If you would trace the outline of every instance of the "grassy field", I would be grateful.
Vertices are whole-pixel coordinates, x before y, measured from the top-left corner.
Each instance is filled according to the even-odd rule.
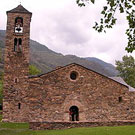
[[[39,131],[35,131],[29,130],[29,126],[28,123],[4,123],[0,122],[0,135],[135,135],[135,126],[127,126],[111,127],[101,127],[85,128],[76,128],[61,130],[53,130]],[[0,116],[0,120],[2,117],[3,116]]]

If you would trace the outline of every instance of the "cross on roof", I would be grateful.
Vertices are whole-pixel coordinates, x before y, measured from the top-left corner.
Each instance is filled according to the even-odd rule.
[[[20,5],[21,5],[22,1],[23,0],[19,0]]]

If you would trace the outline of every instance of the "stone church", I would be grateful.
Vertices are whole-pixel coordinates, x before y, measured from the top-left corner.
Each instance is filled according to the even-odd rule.
[[[60,67],[52,71],[47,73],[34,76],[29,76],[29,51],[30,29],[30,25],[32,13],[27,10],[21,5],[7,12],[6,44],[5,54],[4,77],[4,88],[3,92],[4,96],[3,101],[3,122],[30,122],[33,129],[53,128],[57,128],[57,125],[63,127],[63,125],[68,127],[69,125],[74,127],[78,125],[89,126],[93,123],[98,125],[111,122],[118,123],[123,122],[134,123],[135,117],[135,91],[130,91],[128,86],[113,79],[74,63],[63,67]]]

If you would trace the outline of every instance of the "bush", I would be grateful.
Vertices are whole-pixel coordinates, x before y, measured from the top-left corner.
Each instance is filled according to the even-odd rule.
[[[32,75],[36,75],[41,73],[41,70],[39,69],[34,65],[29,65],[29,74]]]

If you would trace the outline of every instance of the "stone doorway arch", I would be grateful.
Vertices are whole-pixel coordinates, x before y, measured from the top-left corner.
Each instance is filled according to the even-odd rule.
[[[79,108],[76,106],[71,106],[69,109],[69,120],[72,121],[79,121]]]
[[[65,111],[63,113],[63,121],[71,121],[69,114],[70,113],[69,109],[73,106],[74,106],[78,107],[79,115],[78,117],[80,118],[77,120],[82,121],[86,121],[86,113],[85,115],[86,110],[85,106],[77,100],[71,100],[69,101],[65,100],[65,101],[62,108],[64,108],[61,110]]]

